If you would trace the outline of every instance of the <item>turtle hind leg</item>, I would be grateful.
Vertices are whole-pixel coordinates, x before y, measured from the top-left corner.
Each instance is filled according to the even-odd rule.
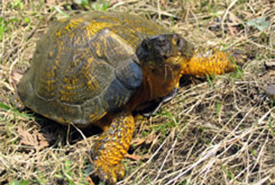
[[[129,149],[130,143],[132,139],[134,128],[134,119],[131,113],[126,112],[122,112],[114,116],[111,123],[109,127],[103,127],[104,131],[95,144],[93,150],[93,162],[96,169],[96,173],[102,181],[106,181],[111,184],[116,183],[118,179],[120,179],[124,176],[125,172],[125,168],[121,161]]]

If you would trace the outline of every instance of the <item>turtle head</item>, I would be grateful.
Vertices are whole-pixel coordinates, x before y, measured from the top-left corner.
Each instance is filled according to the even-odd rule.
[[[152,68],[152,69],[162,67],[160,66],[168,65],[171,67],[180,68],[181,63],[191,58],[193,54],[193,46],[178,34],[161,34],[163,35],[158,35],[150,38],[144,39],[142,43],[140,45],[137,50],[137,55],[140,61],[142,66],[148,66]]]
[[[163,34],[155,36],[143,40],[140,45],[137,49],[137,53],[144,76],[149,82],[152,91],[153,90],[160,93],[152,98],[167,96],[164,94],[170,93],[174,88],[178,86],[181,73],[193,54],[193,46],[178,34]],[[167,92],[161,92],[160,88]]]

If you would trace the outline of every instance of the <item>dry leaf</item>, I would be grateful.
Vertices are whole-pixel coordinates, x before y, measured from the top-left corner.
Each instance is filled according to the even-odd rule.
[[[25,128],[19,127],[18,129],[18,133],[21,139],[21,143],[24,145],[30,146],[35,148],[36,152],[37,152],[46,147],[50,145],[49,144],[46,140],[44,136],[36,130],[32,130],[34,131],[31,133]]]
[[[138,146],[144,143],[144,141],[147,145],[148,144],[152,143],[156,136],[156,134],[154,133],[150,134],[145,138],[141,138],[143,139],[138,138],[133,140],[132,143],[133,144],[136,146]]]
[[[135,161],[140,161],[142,158],[143,157],[139,155],[129,154],[127,153],[125,156],[125,157]]]
[[[128,152],[125,156],[126,158],[136,161],[145,160],[143,159],[148,159],[152,156],[149,155],[145,155],[141,156],[142,155],[128,154]]]

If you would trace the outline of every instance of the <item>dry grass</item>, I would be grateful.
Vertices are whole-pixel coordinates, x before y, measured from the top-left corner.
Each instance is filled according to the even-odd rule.
[[[123,159],[128,171],[125,179],[117,184],[176,184],[180,185],[189,184],[275,184],[275,115],[274,100],[265,93],[266,86],[275,85],[275,76],[274,71],[266,69],[264,62],[274,63],[275,55],[275,9],[274,2],[265,0],[232,0],[188,1],[147,0],[143,1],[135,0],[122,1],[118,0],[113,0],[108,7],[108,11],[122,11],[145,15],[149,18],[180,33],[197,46],[209,46],[228,49],[239,49],[254,57],[242,66],[242,71],[215,77],[212,81],[199,80],[195,79],[193,83],[184,86],[177,97],[163,107],[161,113],[147,120],[143,118],[137,122],[131,153],[140,160]],[[91,135],[91,130],[82,132],[72,127],[64,127],[53,123],[30,112],[19,112],[9,103],[16,90],[14,80],[18,77],[12,75],[14,71],[23,71],[29,66],[35,46],[35,42],[45,31],[53,20],[66,16],[62,12],[72,15],[86,10],[105,8],[95,5],[108,5],[102,1],[93,3],[93,7],[73,6],[71,2],[62,3],[51,0],[44,2],[26,0],[8,1],[4,0],[1,5],[0,30],[1,51],[0,80],[0,180],[1,184],[15,183],[26,184],[90,184],[87,176],[91,173],[89,159],[89,150],[98,135]],[[257,26],[254,21],[264,16],[268,25],[262,19]],[[265,29],[261,30],[262,25]]]

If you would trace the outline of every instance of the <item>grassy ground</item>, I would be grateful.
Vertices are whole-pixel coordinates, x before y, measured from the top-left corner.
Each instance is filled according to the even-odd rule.
[[[89,151],[97,136],[74,128],[61,126],[29,112],[19,112],[9,103],[16,91],[16,80],[20,77],[13,71],[24,71],[30,64],[35,47],[35,43],[47,29],[52,21],[86,11],[98,10],[103,11],[120,11],[143,15],[181,34],[197,46],[208,46],[224,49],[238,49],[248,54],[250,58],[242,67],[242,71],[215,77],[209,80],[191,79],[192,82],[182,87],[177,97],[163,107],[160,113],[148,119],[140,119],[137,123],[131,150],[132,157],[123,160],[127,168],[127,173],[125,179],[117,184],[175,184],[179,185],[192,184],[275,184],[275,115],[274,100],[266,92],[266,86],[275,85],[275,75],[274,71],[275,61],[275,7],[274,1],[260,0],[215,0],[205,1],[131,0],[123,1],[119,0],[90,2],[83,0],[74,0],[83,4],[73,3],[69,1],[48,0],[44,1],[19,0],[11,1],[3,0],[0,6],[1,11],[0,24],[0,52],[1,58],[0,75],[0,184],[87,184],[92,183],[88,177],[91,173],[91,165],[89,161]]]

